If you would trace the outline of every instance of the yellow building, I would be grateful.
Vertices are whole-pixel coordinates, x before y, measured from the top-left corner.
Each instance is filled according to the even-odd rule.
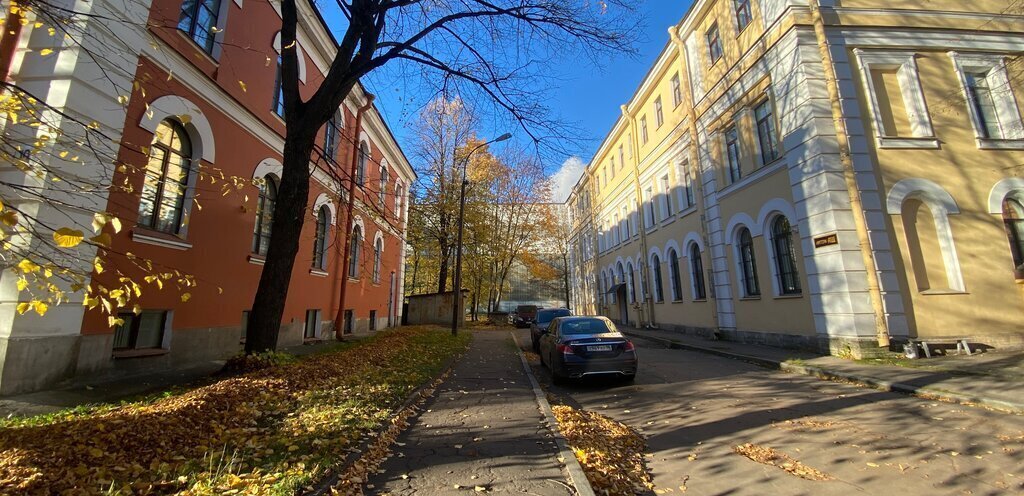
[[[1024,134],[1020,110],[1024,97],[1024,16],[1006,13],[1006,0],[911,0],[895,3],[881,0],[698,0],[668,35],[666,46],[592,159],[569,200],[573,221],[573,275],[579,313],[596,311],[633,326],[654,326],[745,341],[858,355],[913,339],[968,338],[972,343],[996,347],[1024,347]]]

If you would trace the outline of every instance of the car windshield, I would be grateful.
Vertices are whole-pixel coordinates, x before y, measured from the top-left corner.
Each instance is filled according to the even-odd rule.
[[[615,332],[616,330],[610,322],[603,319],[595,318],[581,318],[562,321],[558,329],[561,334],[568,335],[602,334],[602,333]]]
[[[567,309],[554,309],[552,310],[545,310],[538,312],[537,318],[537,322],[542,324],[547,323],[557,317],[569,316],[572,313]]]

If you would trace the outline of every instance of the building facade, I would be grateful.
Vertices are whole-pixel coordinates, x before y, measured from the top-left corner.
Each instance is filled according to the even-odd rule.
[[[80,22],[81,36],[51,36],[47,19],[28,13],[28,21],[16,34],[16,47],[9,55],[7,80],[41,97],[68,117],[56,125],[73,134],[77,122],[89,122],[112,140],[116,167],[83,157],[81,164],[61,162],[64,156],[53,153],[51,170],[74,169],[95,175],[97,183],[115,185],[97,195],[70,195],[63,206],[25,204],[22,208],[38,208],[37,219],[60,217],[89,233],[94,212],[106,212],[121,220],[123,228],[112,236],[107,249],[80,252],[86,268],[95,264],[89,283],[115,289],[127,278],[144,286],[134,308],[120,312],[114,326],[100,307],[83,305],[81,292],[44,315],[16,315],[14,308],[23,298],[8,270],[0,278],[0,394],[34,390],[74,375],[109,370],[141,370],[227,357],[240,351],[251,304],[266,255],[279,180],[285,131],[279,73],[281,12],[274,2],[160,0],[129,4],[101,1],[66,6],[92,14]],[[365,90],[358,84],[320,133],[310,170],[310,192],[279,339],[280,347],[331,336],[336,325],[348,332],[371,331],[399,324],[408,186],[416,177],[402,151]],[[323,80],[338,46],[312,3],[300,2],[298,38],[300,94],[307,99]],[[5,167],[3,180],[29,182],[35,179]],[[5,132],[17,132],[9,121]]]
[[[734,339],[859,356],[912,339],[964,338],[991,347],[1024,347],[1024,176],[1024,129],[1021,124],[1024,17],[1007,12],[1007,1],[887,2],[872,0],[698,0],[680,22],[669,29],[668,42],[595,155],[574,192],[575,287],[590,285],[599,312],[628,325],[667,328]],[[594,199],[589,206],[580,201],[586,194]],[[577,311],[590,312],[584,300]]]

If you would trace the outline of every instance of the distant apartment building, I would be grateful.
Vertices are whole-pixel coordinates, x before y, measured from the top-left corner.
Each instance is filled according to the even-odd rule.
[[[279,64],[281,13],[276,2],[158,0],[152,3],[100,1],[66,5],[86,12],[78,20],[87,37],[56,36],[45,18],[30,16],[17,32],[3,33],[8,80],[43,98],[66,117],[57,124],[71,130],[75,121],[90,122],[112,140],[119,167],[93,162],[83,154],[84,164],[66,163],[54,152],[51,167],[93,173],[111,184],[128,185],[85,198],[69,197],[64,205],[40,204],[38,219],[59,219],[88,231],[93,211],[109,211],[121,219],[124,227],[100,256],[90,281],[115,287],[123,275],[142,281],[141,260],[148,260],[160,271],[194,275],[195,287],[158,289],[145,284],[137,313],[128,308],[119,315],[124,323],[110,327],[107,315],[83,306],[81,292],[41,317],[31,313],[16,317],[14,307],[26,297],[15,288],[16,273],[3,272],[0,284],[0,394],[37,389],[74,375],[107,370],[135,371],[226,357],[239,352],[254,294],[266,256],[282,164],[285,129]],[[279,339],[280,346],[331,336],[340,325],[345,332],[370,331],[396,325],[400,320],[408,186],[416,178],[406,157],[364,89],[358,84],[317,138],[317,159],[310,163],[310,193]],[[307,99],[323,80],[338,46],[313,3],[300,0],[298,35],[300,93]],[[246,182],[225,196],[209,175],[260,180],[257,186]],[[3,167],[5,183],[33,181],[19,171]],[[83,250],[81,259],[90,268],[94,251]],[[348,266],[342,266],[343,246],[350,246]],[[18,196],[6,190],[5,201]]]
[[[1021,124],[1024,17],[1007,12],[1006,1],[756,0],[698,0],[679,23],[669,29],[667,44],[606,137],[568,200],[573,217],[573,282],[578,312],[597,312],[632,326],[654,326],[745,341],[858,355],[913,339],[963,338],[992,347],[1024,347],[1024,129]]]

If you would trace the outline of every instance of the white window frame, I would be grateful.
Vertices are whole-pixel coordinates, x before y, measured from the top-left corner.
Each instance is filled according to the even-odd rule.
[[[671,183],[668,172],[659,178],[659,185],[662,191],[662,200],[659,204],[662,220],[663,221],[668,220],[673,214],[671,206]]]
[[[975,135],[977,147],[981,149],[1024,149],[1024,127],[1016,100],[1011,87],[1006,67],[1007,59],[1006,55],[984,54],[965,54],[954,51],[947,52],[954,66]],[[1001,137],[985,137],[985,131],[980,117],[971,103],[966,76],[970,72],[985,72],[997,114],[998,125],[1002,133]]]
[[[916,52],[865,50],[857,47],[854,51],[860,67],[862,82],[869,98],[869,106],[875,130],[876,145],[880,148],[917,148],[934,149],[939,147],[939,142],[935,136],[930,117],[924,98],[916,62]],[[871,74],[872,69],[898,69],[897,76],[904,105],[913,137],[884,136],[885,129],[879,103]]]

